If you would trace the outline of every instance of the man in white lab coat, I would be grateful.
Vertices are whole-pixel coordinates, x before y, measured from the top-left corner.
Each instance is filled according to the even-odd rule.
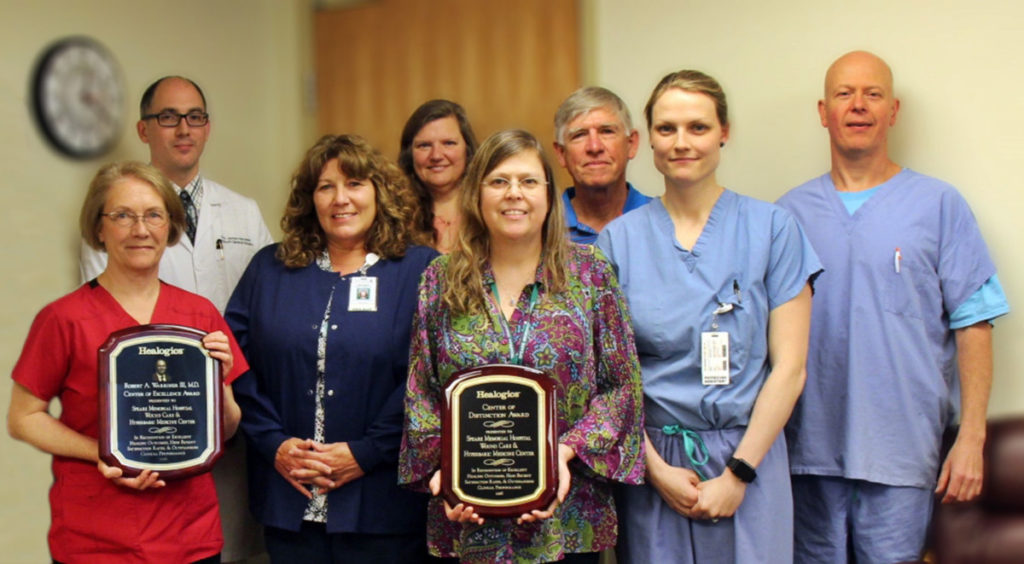
[[[157,80],[143,93],[137,130],[140,140],[149,146],[151,163],[171,180],[179,191],[189,217],[189,228],[177,244],[166,249],[160,263],[159,279],[207,298],[223,313],[235,286],[255,252],[273,242],[256,202],[202,176],[199,169],[199,162],[211,127],[204,94],[194,82],[184,77],[170,76]],[[235,438],[226,446],[224,455],[213,470],[220,502],[225,544],[221,555],[224,562],[239,561],[262,551],[262,534],[248,510],[244,447],[240,438]],[[80,266],[83,282],[95,278],[106,267],[107,253],[94,250],[83,242]]]
[[[238,280],[255,252],[273,242],[255,201],[234,192],[200,174],[199,163],[211,127],[203,93],[192,81],[179,77],[165,77],[152,84],[143,95],[140,107],[141,118],[137,124],[138,137],[150,147],[150,162],[163,173],[190,199],[195,210],[193,234],[182,237],[180,243],[165,250],[160,267],[161,280],[206,297],[222,312]],[[106,266],[106,255],[83,244],[80,265],[83,282],[96,277]]]

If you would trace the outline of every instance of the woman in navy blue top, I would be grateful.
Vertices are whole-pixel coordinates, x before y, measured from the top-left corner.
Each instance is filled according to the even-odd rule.
[[[282,222],[283,242],[262,249],[252,260],[227,306],[226,317],[252,369],[236,382],[236,393],[243,412],[242,427],[249,441],[249,480],[251,507],[256,518],[264,524],[268,552],[274,562],[388,561],[413,562],[425,559],[425,496],[398,488],[396,469],[402,426],[411,319],[416,307],[418,281],[423,270],[438,253],[426,247],[412,245],[409,226],[413,200],[402,173],[359,137],[327,135],[309,150],[293,177],[291,192]]]

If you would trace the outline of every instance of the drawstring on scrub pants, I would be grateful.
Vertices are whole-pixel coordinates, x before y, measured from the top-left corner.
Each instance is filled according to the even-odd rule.
[[[707,476],[703,473],[700,467],[705,466],[709,459],[709,453],[705,444],[700,436],[696,432],[678,425],[665,425],[662,429],[663,433],[667,435],[682,435],[685,453],[694,470],[703,482],[708,480]]]

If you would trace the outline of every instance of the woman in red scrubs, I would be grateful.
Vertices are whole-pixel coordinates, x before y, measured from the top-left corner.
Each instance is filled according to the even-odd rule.
[[[80,216],[81,235],[88,244],[109,254],[107,268],[95,279],[43,308],[34,320],[12,376],[14,380],[8,417],[10,435],[53,455],[54,483],[50,491],[51,521],[49,545],[53,561],[66,563],[117,562],[173,563],[218,561],[222,542],[219,512],[212,477],[207,473],[175,481],[163,481],[157,472],[146,470],[134,478],[123,477],[121,468],[109,467],[98,459],[98,351],[113,331],[142,324],[163,323],[184,325],[207,331],[202,345],[221,363],[224,377],[224,438],[233,435],[241,415],[228,384],[248,368],[224,320],[210,301],[158,280],[159,261],[166,246],[177,242],[186,225],[182,206],[173,186],[152,166],[132,162],[110,164],[101,169],[91,183]],[[55,397],[62,404],[59,419],[49,415],[48,406]]]

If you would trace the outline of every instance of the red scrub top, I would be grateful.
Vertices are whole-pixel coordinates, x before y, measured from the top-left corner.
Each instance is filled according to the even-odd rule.
[[[180,563],[196,561],[220,553],[223,542],[214,481],[209,473],[167,483],[166,487],[141,491],[118,486],[100,474],[94,463],[55,455],[53,465],[54,483],[50,491],[52,522],[48,537],[52,558],[65,563],[114,562]],[[61,405],[60,421],[70,428],[89,437],[98,438],[98,351],[112,332],[138,324],[105,289],[93,281],[47,306],[36,316],[11,377],[43,401],[59,398]],[[234,360],[228,383],[249,369],[228,327],[215,307],[206,299],[162,282],[151,323],[181,324],[210,332],[220,330],[228,335]]]

